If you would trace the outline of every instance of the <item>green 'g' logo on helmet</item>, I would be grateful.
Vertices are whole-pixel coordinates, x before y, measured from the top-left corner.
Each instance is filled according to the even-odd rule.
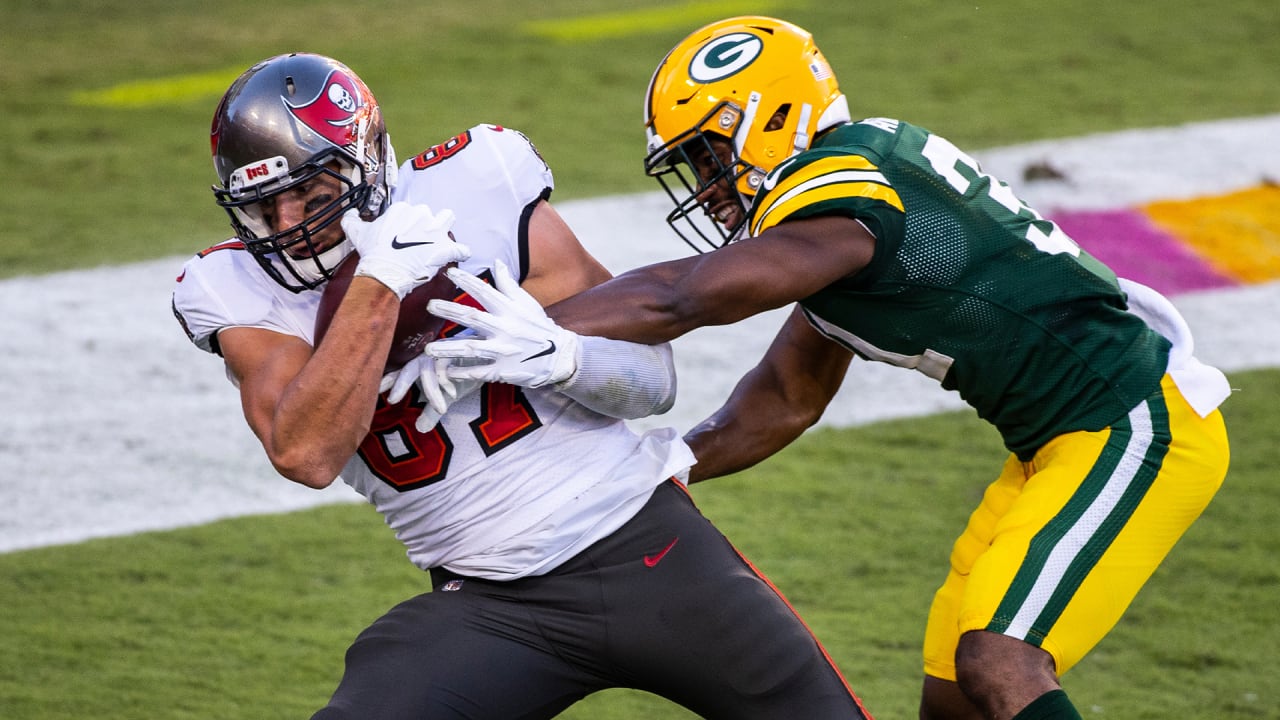
[[[758,58],[763,48],[763,41],[751,33],[739,32],[716,38],[702,47],[691,60],[688,71],[691,79],[699,83],[710,83],[724,79],[744,69]]]

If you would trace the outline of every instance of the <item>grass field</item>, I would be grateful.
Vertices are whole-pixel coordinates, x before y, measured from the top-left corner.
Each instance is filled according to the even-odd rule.
[[[441,141],[480,121],[520,128],[534,140],[558,174],[558,197],[583,197],[657,188],[642,173],[641,95],[654,66],[677,39],[704,22],[748,11],[775,13],[813,29],[840,76],[855,115],[900,117],[935,129],[967,149],[1108,130],[1277,112],[1280,102],[1274,69],[1280,66],[1280,15],[1273,0],[1226,0],[1213,6],[1179,0],[1154,3],[1005,1],[981,4],[912,0],[881,6],[813,0],[744,0],[658,1],[568,0],[471,2],[390,0],[353,14],[350,4],[307,0],[160,1],[13,0],[0,7],[0,92],[9,104],[0,116],[1,216],[7,221],[0,249],[0,277],[194,252],[225,236],[227,222],[207,191],[214,178],[206,139],[216,98],[237,73],[263,57],[296,49],[339,56],[361,74],[380,99],[402,157]]]
[[[0,716],[9,720],[254,718],[263,720],[305,717],[326,699],[341,670],[341,654],[355,633],[397,601],[427,589],[371,507],[342,505],[286,515],[235,519],[200,527],[0,555],[0,638]],[[967,412],[841,430],[819,429],[755,470],[693,488],[702,508],[785,593],[813,627],[878,718],[913,718],[919,676],[918,646],[929,599],[944,571],[949,545],[1004,456],[992,431]],[[1219,496],[1155,576],[1119,627],[1065,681],[1088,718],[1164,720],[1192,707],[1217,720],[1277,718],[1275,590],[1280,584],[1280,499],[1274,480],[1280,449],[1274,441],[1274,398],[1280,395],[1280,371],[1236,373],[1232,386],[1242,389],[1225,406],[1235,451],[1231,473]],[[610,691],[581,702],[564,716],[576,720],[692,718],[691,714],[656,698],[629,691]]]
[[[384,1],[376,11],[333,2],[15,0],[0,7],[0,88],[10,105],[0,116],[0,156],[8,170],[0,179],[0,277],[189,253],[225,236],[226,216],[213,205],[206,133],[216,98],[239,70],[267,55],[299,48],[346,60],[378,94],[402,156],[478,122],[498,122],[527,132],[557,171],[559,198],[656,189],[641,173],[640,94],[657,59],[687,31],[720,16],[759,9],[814,28],[858,114],[899,116],[938,130],[967,147],[1280,111],[1280,14],[1273,0],[1225,0],[1211,8],[1188,1],[954,4],[913,0],[883,6],[813,0],[670,2],[571,0],[465,2]],[[426,587],[371,508],[345,505],[286,515],[237,519],[201,527],[0,555],[0,719],[303,718],[328,698],[352,635],[392,604]],[[816,431],[758,469],[694,489],[701,507],[787,592],[880,719],[914,717],[924,615],[953,537],[1003,456],[993,432],[966,413],[852,429]],[[1280,579],[1280,498],[1275,483],[1280,371],[1233,374],[1238,393],[1224,408],[1233,437],[1233,467],[1223,492],[1139,598],[1124,622],[1065,682],[1087,717],[1145,720],[1188,714],[1226,720],[1280,718],[1280,635],[1272,620]],[[624,690],[585,700],[565,716],[577,720],[690,717],[663,702]],[[57,467],[31,483],[57,482]]]

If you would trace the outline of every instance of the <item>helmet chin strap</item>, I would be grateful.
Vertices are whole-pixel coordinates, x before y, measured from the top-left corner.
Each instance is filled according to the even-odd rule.
[[[809,103],[804,103],[801,107],[797,126],[793,141],[791,156],[801,153],[808,149],[811,141],[811,137],[806,130],[808,128],[813,108]]]
[[[742,158],[746,143],[762,100],[761,94],[753,90],[749,95],[743,112],[743,116],[734,135],[735,159],[738,163],[746,164]],[[747,165],[747,183],[753,192],[757,190],[765,175],[763,169],[753,165]],[[749,207],[751,198],[739,192],[744,207]]]
[[[741,159],[747,138],[750,133],[762,99],[760,92],[752,91],[749,96],[738,131],[736,131],[734,141],[737,157]]]
[[[390,203],[392,193],[398,181],[398,165],[394,149],[391,144],[388,134],[384,133],[383,137],[381,158],[378,169],[370,176],[366,174],[364,181],[369,185],[369,195],[360,211],[361,218],[366,221],[377,219]]]
[[[398,183],[398,175],[399,167],[396,154],[388,133],[384,133],[383,142],[384,149],[382,162],[385,181],[388,191],[393,190]]]

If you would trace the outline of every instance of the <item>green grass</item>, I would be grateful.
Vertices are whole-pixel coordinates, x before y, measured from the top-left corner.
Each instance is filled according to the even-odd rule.
[[[360,73],[380,98],[402,157],[437,143],[480,121],[520,128],[532,137],[558,174],[558,199],[658,189],[642,172],[641,95],[654,65],[672,45],[699,24],[757,7],[811,28],[839,73],[856,115],[902,117],[937,130],[970,150],[1025,140],[1279,111],[1280,19],[1273,0],[1225,0],[1212,6],[1180,0],[1156,3],[1008,1],[982,4],[911,0],[885,5],[809,0],[702,0],[698,2],[589,0],[446,2],[391,0],[357,10],[348,3],[283,0],[170,1],[8,0],[0,11],[0,93],[7,101],[0,119],[0,215],[6,223],[0,247],[0,277],[195,252],[226,235],[227,219],[213,204],[207,187],[214,181],[206,137],[219,86],[254,61],[279,51],[310,50],[340,57]],[[138,87],[152,90],[149,103],[121,103]]]
[[[402,550],[371,507],[342,505],[285,515],[234,519],[200,527],[0,555],[0,638],[0,716],[10,720],[245,718],[303,718],[325,701],[339,677],[343,651],[356,633],[393,604],[426,588],[426,578],[404,559]],[[756,469],[694,487],[701,508],[781,587],[828,647],[870,709],[881,718],[913,718],[919,682],[919,643],[931,594],[942,578],[951,542],[1004,457],[994,433],[968,412],[847,429],[820,429]],[[1273,676],[1280,659],[1274,622],[1275,588],[1280,585],[1280,494],[1273,471],[1280,463],[1273,403],[1280,394],[1280,370],[1233,374],[1238,393],[1224,406],[1235,452],[1229,477],[1218,497],[1151,581],[1116,630],[1064,680],[1087,717],[1162,720],[1176,707],[1218,720],[1273,718],[1280,698]],[[564,715],[577,720],[690,718],[690,713],[652,696],[617,689],[589,698]]]

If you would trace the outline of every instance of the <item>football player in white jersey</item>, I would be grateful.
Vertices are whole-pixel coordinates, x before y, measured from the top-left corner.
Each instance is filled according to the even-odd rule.
[[[669,348],[579,337],[540,320],[543,307],[610,278],[548,203],[553,175],[526,137],[510,129],[480,124],[398,166],[377,103],[363,82],[345,65],[319,55],[293,54],[265,59],[234,81],[215,114],[211,140],[219,184],[214,189],[238,236],[188,260],[173,293],[173,311],[196,346],[221,356],[240,393],[245,417],[280,474],[318,489],[341,477],[381,511],[416,565],[430,573],[433,590],[404,601],[361,633],[347,653],[344,677],[319,718],[548,718],[600,688],[631,687],[656,693],[709,718],[864,718],[860,702],[788,604],[698,512],[682,486],[693,455],[672,429],[633,434],[622,420],[666,411],[673,400],[675,381]],[[448,382],[425,355],[383,378],[401,298],[454,262],[467,271],[459,285],[495,315],[517,318],[520,331],[481,359],[505,377],[519,367],[521,384]],[[353,249],[360,253],[355,274],[321,342],[315,342],[315,321],[324,284]],[[488,278],[501,294],[474,278]]]

